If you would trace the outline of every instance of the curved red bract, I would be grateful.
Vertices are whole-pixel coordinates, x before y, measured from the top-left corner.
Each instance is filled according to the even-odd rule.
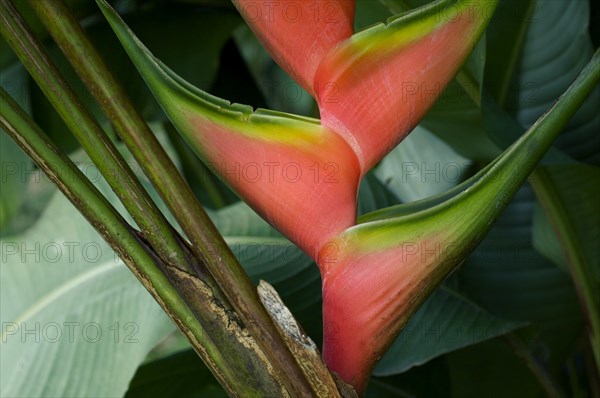
[[[318,68],[314,84],[319,90],[316,94],[321,116],[322,124],[343,134],[355,143],[355,150],[359,153],[364,174],[374,166],[401,141],[409,134],[433,104],[456,73],[471,48],[465,45],[465,38],[472,36],[477,26],[469,18],[463,17],[441,27],[430,34],[392,52],[388,48],[358,56],[349,50],[351,43],[328,54]]]
[[[242,134],[196,115],[190,120],[196,134],[191,139],[197,142],[193,146],[204,146],[203,155],[206,163],[264,218],[308,254],[315,258],[318,250],[323,244],[354,224],[356,220],[356,200],[360,171],[354,153],[338,135],[325,128],[318,127],[319,133],[314,135],[309,142],[301,144],[271,141]],[[286,128],[281,126],[281,135],[285,135]]]
[[[361,234],[335,241],[324,247],[319,259],[323,282],[323,310],[324,328],[323,357],[329,368],[337,373],[360,393],[364,391],[374,365],[392,343],[404,322],[414,308],[413,301],[426,287],[435,268],[431,266],[436,260],[432,254],[435,250],[436,240],[431,237],[425,238],[420,242],[404,242],[384,250],[357,250],[358,242],[361,238]]]
[[[313,84],[315,72],[324,55],[338,44],[352,35],[355,7],[355,2],[351,0],[286,0],[274,1],[234,0],[235,5],[250,27],[276,62],[310,93],[314,94]]]

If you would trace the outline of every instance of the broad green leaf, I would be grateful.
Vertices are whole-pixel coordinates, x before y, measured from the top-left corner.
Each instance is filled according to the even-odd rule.
[[[532,242],[532,220],[535,201],[531,188],[525,185],[485,239],[467,260],[460,274],[462,284],[468,292],[483,308],[503,318],[529,322],[539,330],[539,336],[534,341],[545,349],[552,364],[562,360],[578,341],[582,328],[582,318],[572,280],[566,271],[558,267],[534,250]]]
[[[567,259],[554,229],[547,215],[542,207],[539,203],[536,203],[533,212],[532,239],[533,247],[550,261],[556,265],[567,271],[568,269]]]
[[[592,56],[594,49],[588,33],[588,26],[590,18],[590,6],[588,1],[538,0],[535,4],[535,9],[530,18],[523,44],[522,52],[515,69],[515,77],[509,89],[513,97],[507,104],[507,108],[525,128],[531,126],[556,100],[574,80]],[[556,146],[573,158],[597,165],[600,161],[600,137],[597,133],[600,128],[600,87],[597,86],[567,126],[564,133],[557,139]]]
[[[56,193],[37,223],[21,235],[3,238],[0,242],[2,261],[0,285],[2,333],[2,376],[0,387],[3,396],[25,397],[42,396],[120,396],[126,391],[129,381],[152,347],[174,327],[158,305],[86,221],[61,194]],[[103,184],[102,191],[115,201],[107,186]]]
[[[600,289],[600,249],[597,243],[600,239],[600,168],[586,165],[571,165],[567,166],[546,166],[535,175],[540,181],[534,181],[540,201],[553,225],[553,229],[558,237],[579,294],[584,314],[591,327],[590,337],[596,361],[600,361],[600,337],[596,335],[600,330],[600,297],[598,293]]]
[[[585,1],[553,1],[541,0],[536,2],[528,1],[523,2],[507,1],[502,3],[490,25],[488,42],[491,60],[487,63],[485,82],[489,98],[483,104],[490,135],[499,146],[504,148],[536,120],[551,105],[576,77],[594,52],[587,30],[589,15],[589,4]],[[573,158],[596,164],[600,146],[600,137],[594,132],[600,129],[600,115],[596,110],[600,105],[600,88],[596,88],[567,126],[564,133],[557,140],[555,146]],[[571,163],[570,159],[555,151],[546,159],[554,163]],[[509,120],[509,115],[503,114],[503,107],[517,119]],[[506,37],[515,37],[512,41]]]
[[[539,0],[531,15],[524,38],[522,52],[515,69],[515,75],[509,83],[507,75],[505,83],[512,95],[506,102],[506,107],[523,127],[531,126],[537,117],[542,114],[548,105],[553,103],[582,69],[594,51],[588,32],[590,15],[589,2],[545,1]],[[600,331],[600,322],[594,314],[598,313],[597,283],[594,276],[596,266],[589,258],[598,256],[586,248],[581,233],[576,231],[576,226],[585,225],[587,219],[581,218],[598,212],[586,204],[590,199],[580,193],[587,190],[588,179],[569,174],[575,165],[566,165],[562,167],[552,166],[541,168],[535,176],[543,181],[534,182],[537,194],[561,241],[564,255],[557,257],[557,263],[566,256],[570,264],[570,269],[586,313],[591,314],[592,338],[596,360],[600,361],[600,341],[597,336]],[[590,96],[575,115],[556,142],[556,146],[575,159],[597,165],[600,161],[600,136],[596,133],[600,128],[600,114],[596,111],[600,106],[600,87],[596,85]],[[584,210],[580,213],[565,208],[578,208],[572,201],[566,202],[561,191],[566,187],[579,193],[577,198]],[[559,186],[560,177],[554,178],[553,173],[572,179],[562,181],[563,187]],[[540,247],[538,240],[538,248],[548,253],[550,249]],[[575,184],[582,184],[579,190]]]
[[[433,360],[422,366],[415,367],[401,374],[383,377],[372,376],[366,394],[366,398],[406,398],[429,397],[443,397],[447,395],[451,388],[450,376],[446,364],[445,358],[441,357]]]
[[[29,161],[19,147],[2,130],[0,133],[0,166],[1,168],[0,175],[2,187],[0,194],[0,236],[5,234],[5,230],[10,221],[18,213],[25,187],[27,169],[32,167]]]
[[[3,396],[121,396],[126,390],[131,377],[153,347],[175,328],[163,311],[98,234],[55,187],[38,170],[30,175],[27,188],[30,194],[22,205],[34,213],[43,210],[36,222],[23,232],[4,237],[0,242],[0,295],[2,334],[2,377],[0,387]],[[128,221],[133,222],[94,165],[82,151],[77,151],[70,157]],[[141,169],[121,143],[118,148],[168,218],[172,221],[164,205],[145,176],[139,175]],[[172,157],[173,151],[156,125],[150,125],[167,151]],[[47,361],[57,361],[52,367],[44,365]],[[14,367],[15,360],[28,366]],[[41,206],[41,201],[50,201],[46,206]],[[39,382],[31,383],[31,377],[37,378]]]
[[[356,13],[354,23],[354,28],[356,32],[358,32],[376,24],[381,23],[385,21],[392,16],[399,14],[403,11],[391,10],[380,2],[368,0],[356,0]]]
[[[423,119],[420,124],[452,147],[452,149],[461,155],[478,162],[487,162],[500,154],[502,150],[485,134],[485,127],[481,112],[471,98],[455,80],[448,87],[441,95],[439,99]]]
[[[227,398],[228,396],[195,352],[190,349],[142,365],[137,371],[124,398],[171,397],[200,398]]]
[[[499,339],[490,341],[475,345],[447,355],[447,362],[451,377],[451,392],[444,395],[453,398],[477,398],[536,397],[540,396],[541,389],[539,383],[523,362],[512,352],[510,347]]]
[[[545,166],[545,172],[554,190],[552,194],[558,206],[557,210],[569,223],[572,229],[572,238],[579,243],[581,251],[578,255],[582,257],[581,261],[585,264],[592,279],[597,284],[600,279],[600,249],[597,244],[600,239],[600,205],[598,200],[600,196],[600,168],[581,164],[573,164],[564,166]],[[566,238],[562,234],[567,231],[558,231],[560,238],[556,236],[556,228],[545,214],[537,214],[533,221],[533,243],[538,251],[556,263],[566,265],[568,261],[565,257],[565,252],[561,251],[561,243]],[[569,253],[570,257],[575,253]]]
[[[414,315],[380,361],[373,373],[378,376],[386,376],[403,372],[414,366],[418,366],[436,357],[455,350],[503,335],[523,325],[516,322],[506,321],[492,315],[462,295],[446,287],[442,286],[434,292],[431,296]]]
[[[515,93],[511,88],[519,62],[528,28],[533,21],[532,14],[535,8],[535,0],[529,0],[517,1],[505,0],[500,2],[495,14],[490,22],[487,32],[488,59],[485,65],[485,80],[484,85],[494,99],[503,107],[507,101],[511,101]]]
[[[525,130],[511,115],[500,107],[491,96],[487,92],[483,94],[483,120],[487,134],[492,141],[500,148],[507,148],[517,139],[522,135]],[[542,161],[542,164],[563,164],[574,163],[573,159],[553,146],[547,153]]]
[[[461,182],[468,174],[472,165],[469,159],[463,157],[458,154],[450,147],[421,126],[417,126],[405,140],[383,159],[376,169],[375,174],[381,182],[403,202],[410,202],[422,199],[442,193]]]

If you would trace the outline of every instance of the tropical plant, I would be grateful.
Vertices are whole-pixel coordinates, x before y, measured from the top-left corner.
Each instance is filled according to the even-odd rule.
[[[600,392],[600,258],[599,153],[600,58],[588,30],[589,2],[541,1],[286,0],[281,2],[242,0],[147,1],[1,1],[2,67],[2,193],[0,204],[2,272],[2,396],[219,396],[225,393],[234,396],[584,396]]]

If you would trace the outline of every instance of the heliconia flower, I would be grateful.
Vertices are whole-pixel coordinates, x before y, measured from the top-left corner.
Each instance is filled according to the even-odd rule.
[[[315,72],[324,55],[339,43],[352,35],[355,7],[355,0],[287,0],[273,1],[233,0],[234,4],[255,34],[259,39],[276,62],[287,72],[305,89],[310,93],[314,94],[314,78]]]
[[[203,160],[266,220],[318,261],[323,280],[324,356],[327,365],[363,393],[372,367],[422,301],[482,236],[516,189],[518,179],[507,180],[498,167],[503,159],[483,171],[480,177],[435,200],[383,210],[356,226],[356,191],[361,178],[413,128],[460,67],[487,24],[497,1],[444,0],[350,37],[354,4],[347,1],[316,1],[296,2],[304,13],[330,3],[339,5],[344,18],[328,27],[325,20],[303,20],[294,25],[274,12],[272,21],[264,17],[251,19],[251,1],[235,0],[236,6],[276,60],[317,98],[322,121],[272,111],[258,110],[221,100],[190,85],[154,58],[103,0],[97,0],[127,52],[174,125]],[[281,1],[282,7],[293,2]]]
[[[381,24],[356,34],[343,42],[326,55],[317,70],[315,78],[316,96],[321,114],[322,124],[343,135],[352,145],[360,159],[363,173],[367,172],[404,138],[417,124],[451,80],[476,43],[492,15],[497,0],[478,1],[452,0],[443,0],[398,17],[391,18],[386,26]]]

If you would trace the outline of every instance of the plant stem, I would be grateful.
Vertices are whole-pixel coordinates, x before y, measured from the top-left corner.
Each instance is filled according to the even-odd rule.
[[[172,227],[152,201],[119,152],[98,124],[78,101],[76,95],[49,58],[41,45],[33,36],[18,12],[8,0],[1,0],[0,7],[1,33],[70,129],[131,215],[162,260],[169,264],[186,264],[187,260]],[[40,2],[35,6],[50,3]],[[58,24],[60,18],[53,21]]]
[[[154,185],[190,240],[193,252],[204,263],[243,322],[269,359],[291,394],[301,396],[314,396],[313,392],[266,311],[260,302],[255,289],[247,275],[190,189],[139,114],[134,108],[121,87],[109,72],[101,58],[87,38],[83,30],[62,1],[37,3],[42,20],[77,72],[113,122],[117,130]]]
[[[11,136],[48,176],[108,243],[165,311],[189,339],[195,349],[209,367],[224,369],[227,363],[217,347],[210,339],[204,329],[178,294],[169,281],[157,267],[157,258],[148,250],[144,246],[133,230],[90,181],[82,173],[17,105],[4,90],[0,88],[0,126]]]

